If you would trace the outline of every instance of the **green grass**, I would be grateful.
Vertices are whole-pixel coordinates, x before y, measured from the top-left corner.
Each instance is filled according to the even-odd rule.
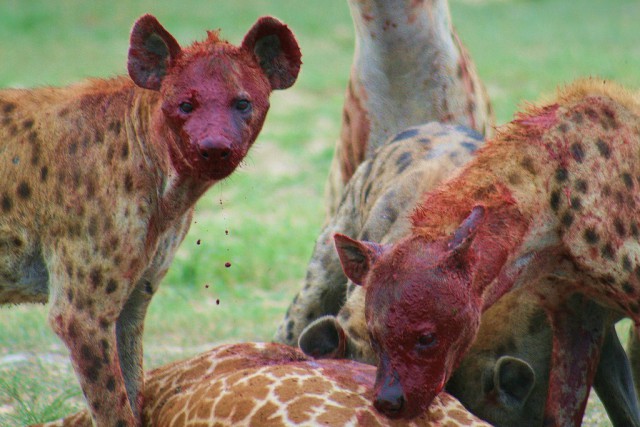
[[[89,76],[107,77],[124,73],[130,26],[141,13],[152,12],[182,44],[205,37],[205,29],[222,28],[222,35],[236,44],[259,15],[272,14],[290,24],[302,47],[304,67],[294,88],[274,94],[267,124],[244,166],[229,179],[210,190],[198,205],[195,221],[152,305],[146,320],[145,355],[147,368],[193,354],[220,342],[270,339],[287,306],[300,285],[313,244],[323,220],[323,189],[340,123],[342,99],[348,75],[353,47],[352,25],[345,0],[302,1],[296,0],[200,0],[187,2],[110,0],[86,2],[82,1],[6,0],[0,2],[0,87],[67,84]],[[634,0],[583,0],[579,2],[552,0],[510,1],[452,0],[451,8],[455,25],[469,48],[493,100],[499,124],[508,121],[520,103],[552,93],[557,86],[581,76],[598,75],[640,88],[640,36],[637,31],[640,3]],[[19,425],[68,413],[81,405],[80,395],[68,364],[64,362],[65,349],[46,325],[46,306],[1,307],[0,313],[0,425]],[[600,410],[590,410],[588,425],[606,425]],[[8,359],[23,354],[16,362]]]

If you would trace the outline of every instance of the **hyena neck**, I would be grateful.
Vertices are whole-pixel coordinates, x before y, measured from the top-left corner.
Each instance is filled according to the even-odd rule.
[[[349,3],[356,33],[355,51],[351,75],[352,90],[363,103],[363,107],[367,114],[370,128],[366,158],[370,156],[378,145],[398,130],[424,122],[425,117],[446,122],[449,107],[441,105],[441,98],[458,98],[458,82],[451,82],[450,75],[456,68],[461,57],[457,39],[453,35],[448,3],[444,1],[415,2],[404,0],[381,0],[353,1]],[[438,100],[438,102],[428,102],[424,100]]]
[[[522,251],[523,244],[530,227],[531,221],[523,212],[508,187],[492,176],[484,179],[471,177],[475,171],[471,169],[470,173],[463,174],[446,185],[446,189],[430,193],[412,216],[414,234],[420,234],[431,240],[442,238],[450,238],[453,246],[463,221],[479,209],[483,212],[477,221],[473,221],[468,245],[456,255],[460,265],[465,266],[471,278],[469,290],[483,311],[489,307],[503,295],[510,290],[519,275],[530,259]]]

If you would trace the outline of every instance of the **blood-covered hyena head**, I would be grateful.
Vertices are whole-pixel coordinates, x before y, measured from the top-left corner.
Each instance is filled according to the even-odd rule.
[[[335,234],[335,242],[345,274],[355,283],[365,286],[365,316],[372,346],[378,358],[378,368],[374,394],[374,406],[390,418],[412,418],[424,412],[437,394],[442,391],[447,381],[472,343],[479,327],[481,303],[470,289],[473,277],[474,252],[469,250],[479,223],[485,215],[482,207],[474,209],[451,237],[430,241],[420,235],[412,235],[393,245],[382,246],[374,243],[357,241],[340,234]]]
[[[170,144],[172,161],[179,173],[207,181],[223,179],[233,172],[245,156],[261,130],[269,105],[268,98],[272,90],[289,88],[295,81],[301,65],[301,54],[295,38],[286,25],[271,17],[261,17],[248,32],[239,48],[219,39],[217,32],[209,31],[207,39],[183,49],[152,15],[144,15],[134,25],[131,33],[128,65],[129,75],[139,87],[161,92],[161,111],[156,113],[154,125],[172,134],[165,143]]]

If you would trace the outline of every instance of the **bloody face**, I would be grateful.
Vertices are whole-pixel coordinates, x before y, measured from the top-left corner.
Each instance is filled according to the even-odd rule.
[[[179,173],[191,175],[201,180],[220,180],[232,173],[245,156],[262,127],[269,106],[268,97],[271,91],[271,87],[254,57],[247,52],[227,44],[220,44],[205,54],[198,52],[199,57],[185,59],[176,65],[180,70],[171,70],[162,85],[161,92],[163,97],[162,112],[175,136],[176,146],[172,148],[172,159]]]
[[[444,241],[428,242],[418,236],[386,249],[372,266],[365,280],[366,296],[366,317],[372,344],[380,360],[374,392],[374,404],[378,410],[391,418],[412,418],[424,412],[437,394],[443,389],[446,382],[473,340],[479,325],[480,312],[475,306],[468,290],[471,278],[466,269],[447,247]]]

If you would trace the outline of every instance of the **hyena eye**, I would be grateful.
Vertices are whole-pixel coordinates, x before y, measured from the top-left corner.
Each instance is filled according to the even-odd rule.
[[[241,112],[245,113],[251,110],[251,102],[245,99],[241,99],[236,101],[235,105],[235,109]]]
[[[193,111],[193,104],[189,102],[181,102],[179,106],[180,111],[186,114],[188,114]]]
[[[416,349],[419,351],[427,350],[435,346],[437,342],[437,338],[435,333],[427,333],[419,336],[416,343]]]

